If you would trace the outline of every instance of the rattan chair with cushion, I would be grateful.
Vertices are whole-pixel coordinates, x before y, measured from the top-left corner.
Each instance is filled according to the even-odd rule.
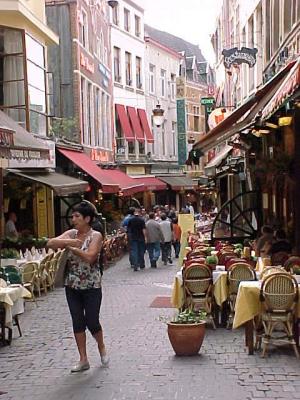
[[[263,334],[263,347],[262,358],[266,355],[270,343],[289,344],[293,347],[296,357],[299,358],[299,354],[294,336],[293,328],[295,320],[295,314],[298,301],[298,285],[296,280],[292,275],[285,273],[275,273],[263,280],[260,293],[260,300],[262,303],[262,309],[261,318],[264,331]],[[279,332],[274,331],[279,328],[283,328],[284,335],[278,336]]]
[[[227,330],[231,327],[234,319],[236,299],[240,283],[240,282],[245,281],[252,281],[256,280],[256,276],[255,272],[250,265],[244,262],[240,262],[242,263],[237,263],[230,266],[230,268],[227,272],[228,296],[228,300],[230,311],[229,316],[227,322]]]
[[[211,323],[214,329],[216,329],[215,323],[212,315],[213,301],[213,286],[212,273],[209,267],[203,264],[194,265],[185,268],[183,272],[183,283],[185,299],[185,303],[189,308],[197,310],[202,310],[206,312],[207,316],[207,321]]]
[[[271,266],[264,268],[260,275],[260,280],[262,280],[264,279],[268,276],[274,273],[287,273],[287,272],[283,267],[279,266]]]
[[[284,264],[284,269],[287,271],[293,273],[291,274],[295,274],[299,275],[300,273],[300,257],[298,256],[290,256]]]
[[[34,292],[35,289],[37,284],[37,276],[38,264],[35,262],[26,262],[22,267],[22,274],[21,272],[23,286],[30,291],[32,300],[36,302],[36,298]]]

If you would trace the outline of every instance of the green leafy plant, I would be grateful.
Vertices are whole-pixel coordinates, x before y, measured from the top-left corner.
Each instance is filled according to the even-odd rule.
[[[76,129],[77,127],[77,120],[74,118],[56,118],[52,120],[50,134],[56,137],[65,137],[70,138]]]
[[[2,249],[0,254],[2,259],[8,258],[9,259],[18,259],[20,258],[20,254],[19,253],[16,249],[12,248],[6,248]]]
[[[214,265],[218,264],[218,257],[215,255],[210,255],[212,256],[207,256],[206,259],[206,264],[210,265]]]
[[[172,323],[181,324],[195,324],[203,321],[206,317],[206,312],[199,310],[201,311],[195,311],[188,309],[178,313],[171,321]]]

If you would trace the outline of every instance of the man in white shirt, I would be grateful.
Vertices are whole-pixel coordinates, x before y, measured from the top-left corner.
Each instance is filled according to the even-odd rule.
[[[19,235],[18,231],[17,231],[15,223],[17,222],[17,217],[15,212],[10,212],[8,217],[8,221],[6,222],[5,229],[5,236],[9,237],[10,238],[17,239]]]
[[[171,253],[171,245],[173,238],[173,234],[172,225],[171,221],[168,220],[166,214],[162,212],[161,216],[161,220],[160,225],[162,233],[163,233],[164,241],[161,245],[162,253],[162,260],[165,266],[166,265],[168,260],[170,264],[172,264]]]

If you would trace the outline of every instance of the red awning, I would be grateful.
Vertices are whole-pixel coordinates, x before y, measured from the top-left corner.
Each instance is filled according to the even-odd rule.
[[[129,196],[139,192],[141,192],[145,190],[144,184],[141,182],[136,182],[136,180],[132,178],[125,173],[118,169],[108,169],[106,170],[102,170],[104,171],[108,174],[112,180],[118,184],[124,195],[125,196]]]
[[[168,185],[164,182],[155,177],[136,177],[138,178],[133,178],[134,180],[144,184],[144,190],[146,190],[151,191],[149,190],[155,191],[166,190],[167,186]]]
[[[285,100],[289,98],[296,91],[300,84],[300,59],[299,57],[294,67],[290,71],[272,99],[266,106],[263,110],[262,115],[262,119],[268,119],[277,109],[281,107]]]
[[[115,106],[116,108],[116,112],[119,118],[121,126],[124,136],[127,141],[135,141],[135,139],[134,132],[132,131],[128,116],[125,109],[125,106],[120,104],[116,104]]]
[[[62,154],[75,164],[99,183],[101,184],[104,193],[117,193],[119,190],[119,185],[110,176],[105,169],[104,171],[99,167],[85,154],[80,152],[58,148],[59,152]]]
[[[135,136],[137,141],[142,142],[146,141],[145,140],[144,132],[143,131],[141,126],[140,121],[138,117],[136,109],[133,107],[127,106],[127,110],[131,124],[134,135]]]
[[[145,110],[141,109],[137,109],[138,114],[146,137],[148,143],[154,143],[154,140],[152,132],[149,126],[147,116]]]

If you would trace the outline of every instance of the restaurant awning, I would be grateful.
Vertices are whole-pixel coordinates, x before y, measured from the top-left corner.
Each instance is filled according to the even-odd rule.
[[[145,110],[141,109],[137,109],[137,112],[139,116],[142,126],[144,132],[148,143],[154,143],[153,133],[152,132],[150,128]]]
[[[187,190],[194,190],[196,187],[195,182],[190,178],[184,175],[180,176],[158,176],[158,178],[170,186],[172,190],[176,191]]]
[[[263,110],[261,119],[262,118],[263,120],[267,119],[280,108],[287,99],[294,94],[294,93],[298,88],[300,84],[300,57],[297,61],[284,80],[281,84],[276,93],[270,102],[266,106]]]
[[[110,178],[116,183],[117,183],[124,196],[130,196],[136,193],[141,192],[145,190],[144,185],[142,182],[136,182],[136,180],[132,178],[125,173],[118,169],[109,169],[105,170],[103,169],[102,171],[109,175]]]
[[[280,87],[282,83],[293,66],[296,62],[291,62],[282,70],[253,95],[242,105],[237,109],[223,121],[210,131],[198,142],[192,147],[195,149],[200,148],[203,152],[207,151],[230,138],[230,137],[244,129],[250,125],[265,106],[269,103]]]
[[[30,171],[11,169],[7,169],[8,172],[26,179],[37,182],[41,183],[53,189],[56,195],[61,196],[66,196],[73,193],[83,192],[87,190],[88,186],[88,182],[84,181],[62,174],[56,172],[31,170]]]
[[[107,173],[107,170],[103,170],[98,166],[84,153],[71,150],[64,149],[58,148],[59,152],[62,154],[75,164],[99,183],[100,183],[102,187],[103,193],[117,193],[119,190],[119,186],[117,182],[111,178],[110,174]]]
[[[36,137],[17,123],[4,112],[0,111],[0,165],[6,168],[16,168],[21,167],[38,168],[55,167],[55,158],[52,160],[50,153],[50,144],[54,147],[54,143],[48,140],[42,140]]]
[[[135,137],[130,124],[128,116],[126,112],[125,106],[120,104],[116,104],[115,106],[118,117],[121,125],[122,131],[126,140],[130,142],[131,141],[135,141]]]
[[[143,176],[141,177],[134,177],[133,179],[136,181],[144,184],[144,190],[153,191],[157,191],[164,190],[167,188],[167,184],[156,177]]]
[[[215,174],[215,170],[228,155],[233,148],[233,147],[226,144],[216,155],[216,156],[209,161],[205,166],[204,169],[207,176],[211,176]]]
[[[133,131],[135,137],[137,141],[141,142],[145,142],[145,138],[144,133],[141,126],[140,121],[135,108],[133,107],[127,106],[127,110],[131,124]]]

